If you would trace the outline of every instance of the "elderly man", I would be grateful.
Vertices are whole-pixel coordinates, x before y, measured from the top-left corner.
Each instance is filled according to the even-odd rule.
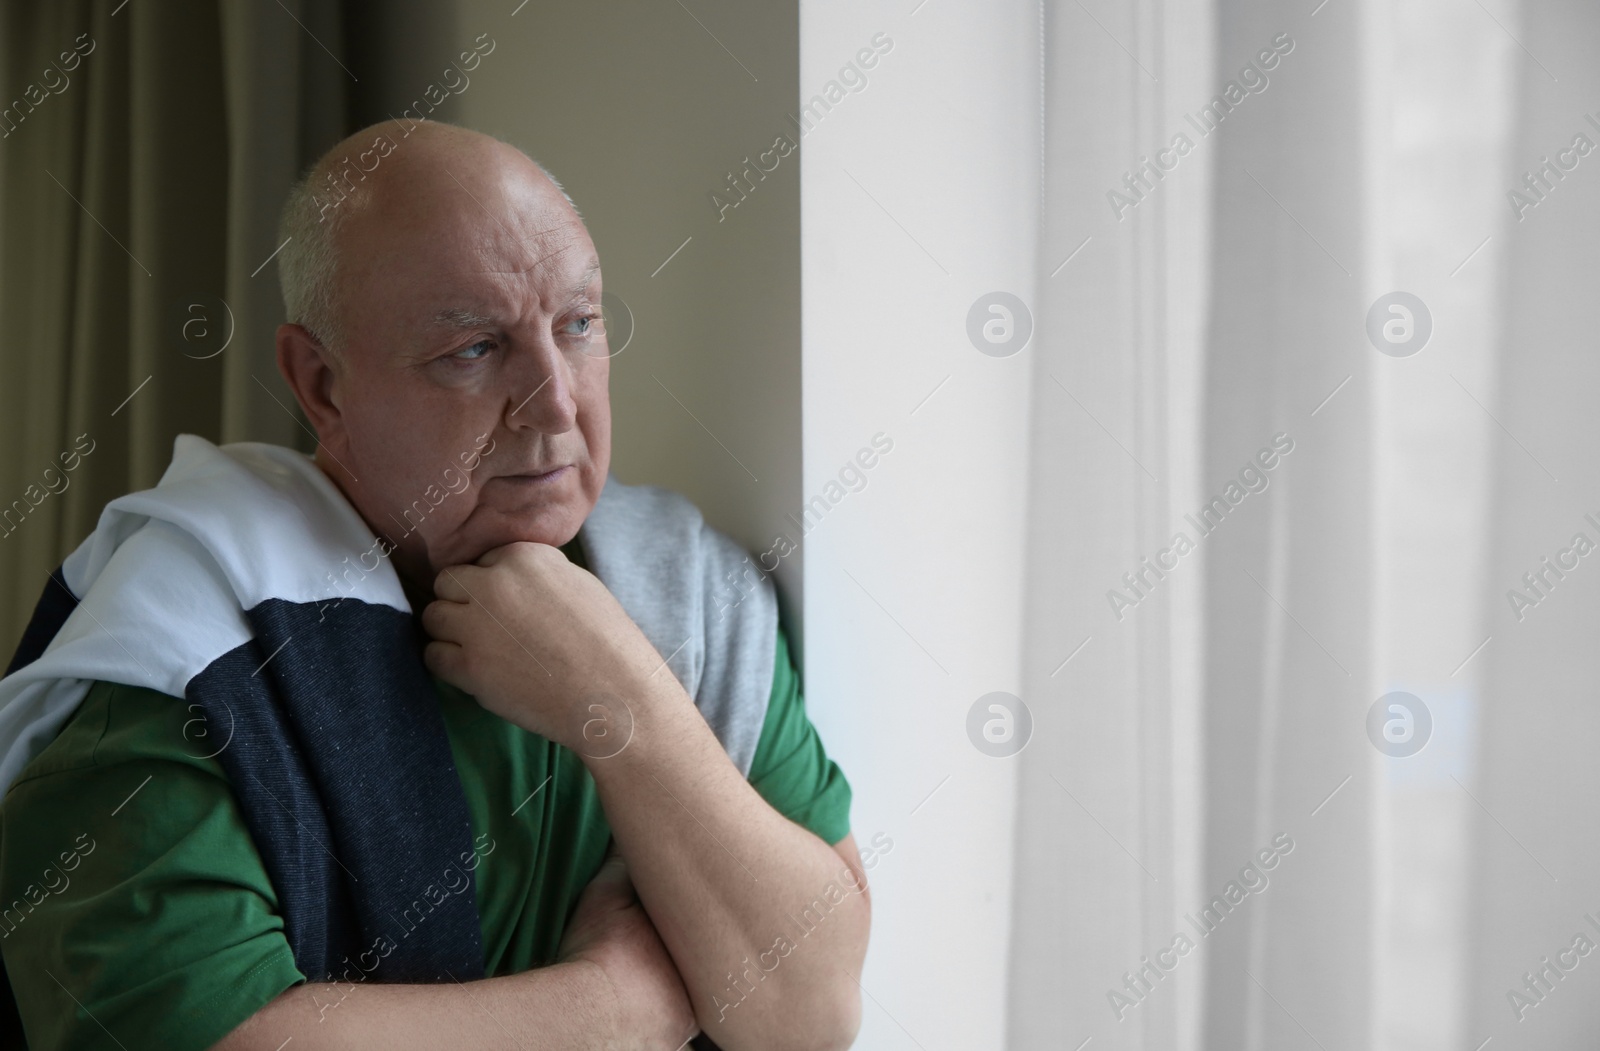
[[[109,504],[97,531],[55,574],[1,691],[0,950],[33,1047],[294,1048],[677,1048],[700,1031],[722,1048],[845,1048],[855,1035],[869,914],[862,860],[848,826],[849,789],[806,717],[768,583],[734,608],[718,607],[713,577],[744,558],[679,496],[610,480],[609,368],[597,251],[571,202],[537,163],[503,142],[445,124],[391,122],[359,132],[330,151],[290,196],[280,268],[290,320],[278,330],[278,363],[320,441],[313,461],[270,445],[220,446],[184,435],[162,485]]]

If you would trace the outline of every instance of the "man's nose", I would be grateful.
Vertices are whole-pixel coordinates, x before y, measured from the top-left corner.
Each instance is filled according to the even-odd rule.
[[[507,424],[510,429],[533,428],[543,433],[557,434],[567,431],[575,425],[577,408],[571,387],[569,366],[558,348],[550,341],[543,341],[520,356],[507,403]]]

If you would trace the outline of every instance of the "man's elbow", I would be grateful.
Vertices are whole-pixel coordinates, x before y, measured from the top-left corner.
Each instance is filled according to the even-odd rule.
[[[760,1035],[754,1044],[744,1044],[737,1036],[727,1035],[718,1036],[720,1046],[735,1051],[742,1051],[747,1046],[765,1051],[846,1051],[853,1046],[860,1025],[859,1002],[853,1016],[842,1012],[829,1012],[827,1016],[814,1012],[785,1024],[774,1027],[774,1031]]]
[[[826,1010],[827,1018],[818,1027],[813,1039],[805,1045],[811,1051],[847,1051],[854,1043],[861,1024],[862,1008],[860,988],[851,978],[848,987],[840,990],[831,1000],[830,1009]]]
[[[860,989],[849,975],[840,974],[845,985],[808,982],[804,990],[767,988],[764,1007],[737,1018],[730,1012],[723,1020],[713,1016],[699,1018],[700,1027],[717,1045],[730,1051],[845,1051],[853,1045],[860,1026],[862,1005]],[[748,1010],[748,1005],[740,1004],[738,1010]]]
[[[761,1045],[771,1051],[847,1051],[854,1043],[861,1024],[862,1004],[860,987],[848,974],[841,974],[841,981],[826,989],[814,992],[803,1004],[795,1003],[784,1019]]]
[[[830,980],[824,989],[813,996],[809,1005],[812,1021],[806,1038],[796,1044],[797,1051],[843,1051],[853,1045],[861,1025],[863,989],[857,977],[862,971],[870,929],[870,902],[863,880],[861,897],[839,917],[845,926],[835,931],[836,936],[843,934],[848,948],[836,947],[836,953],[831,970]]]

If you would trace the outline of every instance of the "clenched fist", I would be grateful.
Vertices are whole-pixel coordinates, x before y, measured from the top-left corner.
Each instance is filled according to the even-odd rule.
[[[474,564],[446,568],[434,579],[435,600],[424,609],[421,623],[430,637],[423,656],[431,672],[474,696],[482,706],[513,723],[586,755],[603,757],[620,750],[631,732],[633,707],[677,682],[657,651],[597,577],[570,562],[558,547],[530,542],[516,542],[488,551]]]

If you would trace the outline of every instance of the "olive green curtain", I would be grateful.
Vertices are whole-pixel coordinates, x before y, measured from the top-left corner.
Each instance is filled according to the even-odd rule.
[[[308,449],[313,446],[274,364],[273,331],[283,317],[273,256],[277,212],[289,184],[310,160],[345,133],[353,75],[340,60],[345,33],[340,4],[237,0],[186,3],[96,0],[44,4],[7,0],[0,26],[0,426],[0,652],[8,660],[50,570],[86,537],[108,499],[155,483],[169,461],[175,435],[191,431],[215,441],[261,440]]]

